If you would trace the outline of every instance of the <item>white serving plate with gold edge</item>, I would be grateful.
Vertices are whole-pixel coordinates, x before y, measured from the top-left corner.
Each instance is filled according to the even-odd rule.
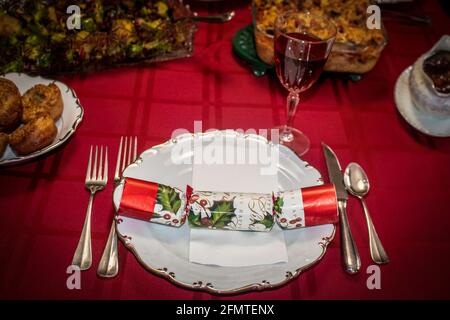
[[[189,263],[189,227],[187,223],[179,228],[165,226],[125,217],[118,216],[116,226],[118,235],[124,244],[135,256],[145,269],[168,280],[181,287],[209,292],[215,294],[235,294],[255,290],[263,290],[278,287],[287,283],[321,260],[325,253],[328,245],[335,235],[335,225],[325,225],[285,231],[285,237],[289,262],[270,265],[239,267],[226,267]],[[224,135],[228,139],[236,139],[241,136],[255,143],[275,145],[258,135],[245,135],[232,130],[203,133],[185,134],[144,151],[136,161],[125,169],[123,176],[159,182],[183,189],[192,182],[192,164],[174,164],[171,157],[173,148],[182,144],[192,144],[194,139],[207,140],[214,136]],[[286,190],[324,184],[320,173],[313,167],[298,157],[288,148],[281,146],[278,170],[278,186],[280,190]],[[118,208],[124,184],[120,184],[114,190],[113,199],[115,208]],[[193,151],[179,154],[180,159],[193,158]]]
[[[38,76],[32,76],[21,73],[7,73],[6,75],[0,76],[10,80],[18,87],[20,94],[24,94],[29,89],[38,84],[47,85],[54,82],[58,87],[60,89],[63,102],[63,111],[60,119],[55,122],[58,132],[53,142],[48,146],[27,155],[22,156],[15,154],[9,145],[0,159],[0,166],[10,165],[22,163],[45,154],[53,150],[61,145],[69,139],[71,135],[75,132],[83,117],[84,111],[76,95],[75,91],[65,84],[59,81],[45,78]]]

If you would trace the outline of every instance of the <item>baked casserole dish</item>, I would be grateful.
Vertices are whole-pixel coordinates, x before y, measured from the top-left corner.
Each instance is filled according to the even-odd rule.
[[[273,43],[275,19],[280,12],[291,10],[305,10],[317,15],[329,17],[335,24],[337,28],[336,40],[324,69],[325,71],[356,73],[360,74],[368,72],[374,67],[380,56],[381,52],[387,43],[387,37],[383,24],[381,29],[368,29],[366,25],[367,16],[366,11],[368,6],[373,2],[369,0],[349,0],[343,1],[321,0],[300,0],[296,1],[282,0],[253,0],[253,16],[255,43],[257,53],[261,60],[269,64],[274,64],[274,54]]]

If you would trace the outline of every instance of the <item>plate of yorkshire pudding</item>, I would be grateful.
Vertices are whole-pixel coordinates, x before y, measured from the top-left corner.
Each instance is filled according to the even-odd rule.
[[[16,73],[8,73],[0,77],[0,166],[20,163],[42,155],[54,149],[64,143],[75,131],[83,116],[84,111],[73,89],[60,81],[48,79],[42,77]]]

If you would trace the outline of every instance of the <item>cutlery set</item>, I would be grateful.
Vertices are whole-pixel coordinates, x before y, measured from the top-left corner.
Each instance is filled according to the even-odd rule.
[[[82,270],[86,270],[90,268],[92,264],[91,225],[91,215],[93,202],[95,193],[104,189],[107,184],[108,178],[108,148],[95,146],[95,153],[93,154],[94,147],[91,145],[85,184],[86,188],[90,191],[90,196],[84,224],[80,238],[72,261],[72,265],[76,265]],[[97,270],[97,274],[102,277],[112,277],[116,276],[119,270],[117,236],[115,226],[115,216],[114,216],[107,241]],[[124,169],[137,159],[137,137],[121,137],[120,141],[114,178],[114,186],[119,183]]]
[[[361,265],[359,253],[351,232],[346,211],[348,197],[349,193],[359,199],[362,205],[368,227],[371,259],[378,264],[388,263],[389,259],[382,245],[374,226],[364,199],[368,192],[370,187],[367,177],[363,169],[357,163],[350,163],[343,173],[338,158],[330,147],[322,142],[322,146],[330,181],[335,186],[338,203],[339,218],[340,224],[341,251],[344,268],[347,273],[352,274],[359,272]],[[90,268],[92,264],[91,231],[91,215],[94,197],[97,192],[103,190],[107,184],[108,178],[108,148],[103,146],[91,146],[85,182],[85,187],[90,193],[86,215],[81,235],[71,265],[77,265],[82,271]],[[108,278],[117,276],[119,270],[118,253],[118,243],[114,216],[107,241],[97,270],[99,276]],[[114,187],[118,184],[122,177],[122,173],[127,166],[135,161],[137,157],[137,137],[121,137],[117,157],[114,179]]]
[[[359,253],[351,232],[346,211],[348,197],[348,193],[356,197],[361,201],[367,222],[369,234],[370,253],[373,261],[378,264],[384,264],[390,262],[378,236],[369,213],[364,197],[369,191],[369,183],[366,175],[363,169],[357,163],[350,163],[343,173],[338,159],[336,155],[330,147],[323,143],[322,146],[330,181],[335,185],[338,202],[338,207],[340,220],[341,253],[345,271],[350,274],[354,274],[360,271],[361,263]]]

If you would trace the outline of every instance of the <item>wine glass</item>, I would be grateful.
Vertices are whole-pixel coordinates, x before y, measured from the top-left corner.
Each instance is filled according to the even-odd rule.
[[[309,150],[310,142],[307,136],[300,131],[292,127],[293,120],[296,112],[299,101],[299,94],[307,90],[315,83],[323,69],[332,47],[336,33],[336,27],[330,20],[325,17],[315,15],[308,12],[288,11],[278,16],[275,23],[275,34],[274,41],[276,73],[281,83],[289,92],[287,99],[287,121],[286,125],[275,127],[278,131],[280,143],[289,147],[293,150],[300,156],[304,154]]]

